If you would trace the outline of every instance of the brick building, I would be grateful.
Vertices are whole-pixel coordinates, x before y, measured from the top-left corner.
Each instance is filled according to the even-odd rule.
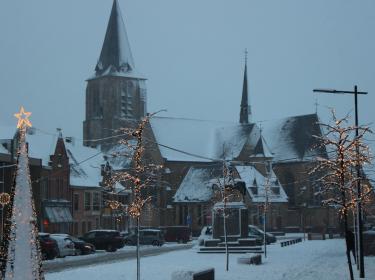
[[[151,206],[153,215],[147,223],[157,225],[189,224],[196,230],[210,222],[210,196],[191,198],[206,188],[209,181],[218,175],[214,166],[223,160],[230,162],[240,179],[246,180],[247,193],[245,198],[249,213],[249,223],[259,223],[259,205],[263,203],[260,196],[262,183],[253,185],[258,179],[263,182],[270,173],[272,181],[273,198],[268,228],[281,229],[309,227],[325,227],[336,226],[337,217],[328,209],[321,206],[321,198],[314,196],[313,176],[308,174],[316,156],[326,157],[326,150],[317,147],[315,135],[321,135],[320,128],[317,124],[318,116],[313,114],[292,117],[262,124],[262,128],[251,122],[252,116],[248,98],[247,65],[245,64],[239,123],[231,123],[177,118],[153,117],[147,132],[149,140],[146,147],[147,160],[164,166],[160,179],[152,189],[154,200]],[[116,145],[116,130],[122,127],[134,127],[147,112],[147,107],[145,78],[136,68],[118,3],[114,0],[103,45],[93,77],[88,79],[86,94],[86,115],[83,132],[86,145],[95,146],[100,143],[104,153]],[[267,170],[268,163],[272,163],[272,168]],[[181,199],[184,192],[189,194]],[[90,141],[101,138],[101,141]]]

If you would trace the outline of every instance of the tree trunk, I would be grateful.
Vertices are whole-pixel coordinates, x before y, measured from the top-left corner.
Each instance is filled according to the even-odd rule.
[[[352,265],[351,261],[350,252],[350,248],[348,247],[348,243],[346,242],[346,252],[348,264],[349,269],[350,277],[351,280],[354,280]],[[348,228],[347,216],[347,212],[345,210],[344,217],[344,223],[345,237],[345,241],[346,241]]]
[[[137,264],[137,280],[140,280],[140,240],[139,235],[140,237],[140,231],[139,216],[137,216],[137,244],[136,248]]]
[[[226,271],[230,270],[229,269],[229,253],[228,246],[227,235],[226,218],[226,205],[224,204],[223,216],[224,228],[224,239],[226,251]]]

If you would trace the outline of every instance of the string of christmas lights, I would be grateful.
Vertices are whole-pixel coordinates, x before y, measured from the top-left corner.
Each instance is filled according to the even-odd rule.
[[[32,187],[30,177],[29,163],[28,154],[25,137],[27,127],[31,127],[31,123],[28,118],[32,114],[29,112],[25,112],[22,106],[20,112],[14,115],[18,118],[17,126],[18,130],[19,144],[14,191],[12,194],[12,207],[10,220],[9,222],[10,226],[6,235],[7,239],[6,246],[7,244],[6,264],[4,280],[44,280],[44,275],[42,269],[42,260],[38,238],[37,219],[32,194]]]

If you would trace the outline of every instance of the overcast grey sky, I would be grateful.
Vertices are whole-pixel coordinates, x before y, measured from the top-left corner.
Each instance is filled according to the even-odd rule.
[[[255,120],[268,120],[288,116],[315,112],[315,97],[319,104],[318,112],[325,121],[328,115],[326,107],[334,107],[344,114],[353,109],[353,96],[341,96],[317,95],[312,93],[312,88],[323,87],[351,90],[354,84],[358,84],[360,90],[369,91],[369,95],[359,99],[361,123],[374,122],[375,89],[374,69],[375,63],[375,0],[352,1],[346,0],[258,0],[191,0],[187,1],[169,0],[119,0],[136,66],[148,79],[148,108],[150,112],[165,108],[167,115],[238,122],[242,86],[244,59],[244,48],[248,49],[249,96]],[[99,56],[113,0],[20,0],[16,1],[2,0],[0,4],[0,87],[1,94],[0,113],[0,124],[15,125],[13,114],[22,105],[33,113],[31,119],[34,125],[47,131],[54,132],[56,127],[62,127],[65,135],[81,137],[85,108],[85,80],[93,74],[95,65]]]

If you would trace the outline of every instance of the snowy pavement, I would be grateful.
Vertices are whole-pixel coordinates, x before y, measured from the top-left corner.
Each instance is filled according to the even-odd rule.
[[[55,272],[63,270],[69,268],[79,267],[83,266],[96,264],[101,263],[105,263],[122,260],[134,258],[136,257],[136,246],[126,246],[114,252],[107,252],[103,250],[97,250],[95,254],[76,256],[69,256],[62,258],[58,258],[51,260],[43,261],[43,270],[47,272]],[[146,256],[155,255],[176,250],[183,250],[190,249],[193,245],[190,243],[186,244],[166,243],[162,247],[157,247],[150,245],[141,245],[140,250],[141,256]]]
[[[275,244],[268,246],[268,257],[263,264],[258,266],[241,264],[237,264],[237,259],[241,254],[230,254],[229,272],[225,272],[225,254],[198,254],[196,248],[165,253],[160,255],[141,258],[141,280],[171,280],[172,272],[178,270],[194,270],[215,267],[215,280],[247,280],[251,279],[262,280],[343,280],[348,279],[348,271],[345,254],[343,239],[334,239],[332,240],[321,240],[307,241],[285,247]],[[78,268],[55,273],[46,274],[46,280],[66,280],[70,279],[91,280],[130,280],[136,278],[136,259],[122,261]],[[375,279],[375,257],[365,257],[366,279]],[[358,280],[356,267],[354,267],[355,275]]]

